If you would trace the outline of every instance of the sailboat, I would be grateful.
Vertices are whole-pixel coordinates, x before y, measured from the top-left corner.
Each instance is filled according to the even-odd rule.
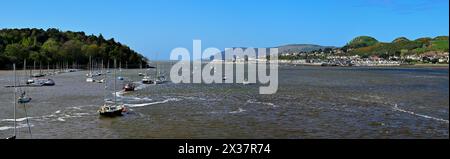
[[[111,104],[105,102],[103,106],[102,105],[98,111],[98,112],[100,116],[113,117],[120,116],[124,115],[122,113],[127,111],[126,107],[123,105],[119,105],[117,104],[116,85],[116,59],[114,62],[114,98],[114,102],[115,103]],[[105,86],[107,86],[107,82],[105,82]]]
[[[154,84],[162,84],[166,82],[166,79],[164,75],[161,75],[160,67],[159,66],[159,62],[157,62],[157,67],[156,76],[155,76],[156,78],[154,82]]]
[[[18,103],[26,103],[30,102],[32,98],[28,96],[27,95],[25,90],[21,90],[21,94],[17,100],[18,100]],[[24,60],[24,69],[23,69],[25,77],[26,79],[26,60]],[[20,81],[19,84],[20,86]]]
[[[143,72],[142,69],[143,71],[142,63],[142,59],[140,62],[140,71],[139,69],[140,73],[139,71],[138,76],[145,76],[145,74],[141,72]]]
[[[90,73],[86,74],[87,79],[86,77],[86,82],[93,83],[91,82],[95,82],[95,79],[93,78],[92,65],[92,60],[90,56],[89,59],[89,72]]]

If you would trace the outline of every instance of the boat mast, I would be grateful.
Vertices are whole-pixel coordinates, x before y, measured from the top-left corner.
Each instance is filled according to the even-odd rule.
[[[105,98],[104,102],[105,100],[105,106],[107,103],[106,99],[107,99],[108,85],[108,77],[107,79],[108,75],[106,72],[107,72],[106,70],[104,74],[105,76],[105,81],[104,79],[105,87],[105,97],[103,98]],[[102,69],[104,67],[103,64],[103,59],[102,62]]]
[[[116,74],[116,58],[114,61],[114,105],[116,105],[116,99],[117,95],[116,88],[116,77],[117,79]]]
[[[17,120],[16,122],[16,102],[17,104],[16,99],[16,90],[17,92],[16,87],[16,66],[17,65],[13,64],[14,74],[14,97],[13,101],[14,105],[14,136],[15,138],[17,133],[16,130],[16,126],[17,128],[16,124]]]

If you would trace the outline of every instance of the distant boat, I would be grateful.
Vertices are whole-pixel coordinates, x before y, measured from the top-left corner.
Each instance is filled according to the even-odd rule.
[[[102,80],[98,80],[97,83],[102,83],[106,82],[105,79],[100,79]]]
[[[35,83],[35,79],[28,79],[26,82],[27,85]]]
[[[154,83],[157,84],[162,84],[166,82],[166,80],[165,76],[159,76],[155,81]]]
[[[118,80],[124,80],[124,78],[122,77],[117,77]]]
[[[24,90],[18,99],[18,103],[23,104],[31,102],[32,98],[28,96],[27,96],[25,91]]]
[[[86,79],[86,82],[91,82],[89,83],[96,82],[94,81],[96,80],[91,77],[90,77]]]
[[[247,80],[244,80],[243,83],[243,85],[249,85],[251,83]]]
[[[128,92],[129,91],[134,91],[135,89],[135,85],[133,83],[129,83],[127,84],[123,87],[124,91]]]
[[[138,73],[138,76],[145,76],[144,73]]]
[[[42,77],[46,75],[39,73],[38,73],[34,73],[33,72],[32,77]]]
[[[52,79],[48,79],[43,82],[43,86],[54,86],[55,84],[55,83]]]
[[[145,84],[154,84],[154,81],[148,76],[144,76],[142,80],[142,83]]]

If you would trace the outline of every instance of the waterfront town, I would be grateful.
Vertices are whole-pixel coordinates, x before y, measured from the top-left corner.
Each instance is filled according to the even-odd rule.
[[[314,51],[310,53],[304,52],[284,54],[279,56],[279,63],[283,63],[303,65],[331,66],[398,66],[402,65],[425,64],[449,64],[449,52],[438,53],[440,52],[430,52],[423,54],[419,55],[393,56],[382,56],[374,55],[370,56],[350,55],[346,54],[340,49],[333,49],[331,52],[327,53],[323,51]]]

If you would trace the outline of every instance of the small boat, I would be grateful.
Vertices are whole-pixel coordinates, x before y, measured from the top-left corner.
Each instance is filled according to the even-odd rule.
[[[35,83],[35,79],[28,79],[26,82],[27,85]]]
[[[94,80],[91,76],[90,78],[88,78],[87,77],[86,82],[91,82],[89,83],[95,82],[95,78]]]
[[[121,113],[126,112],[126,107],[122,105],[110,105],[106,104],[102,106],[101,106],[98,112],[101,116],[113,117],[118,116],[122,116],[123,114]]]
[[[44,81],[43,86],[54,86],[55,84],[55,82],[51,79],[46,79],[48,80]]]
[[[166,80],[165,76],[159,76],[155,81],[154,83],[157,84],[162,84],[166,82]]]
[[[31,75],[33,76],[31,77],[43,77],[45,75],[40,73],[35,73]]]
[[[118,80],[124,80],[124,78],[122,77],[117,77]]]
[[[102,80],[98,80],[97,83],[104,83],[105,81],[105,79],[100,79]]]
[[[144,78],[143,76],[142,83],[145,84],[153,84],[156,83],[152,80],[151,79],[149,76],[145,76]]]
[[[33,99],[31,97],[27,96],[25,90],[20,96],[18,99],[18,103],[23,104],[28,103]]]
[[[129,83],[127,84],[123,87],[124,91],[134,91],[135,89],[135,85],[133,83]]]
[[[145,76],[144,73],[138,73],[138,76]]]

